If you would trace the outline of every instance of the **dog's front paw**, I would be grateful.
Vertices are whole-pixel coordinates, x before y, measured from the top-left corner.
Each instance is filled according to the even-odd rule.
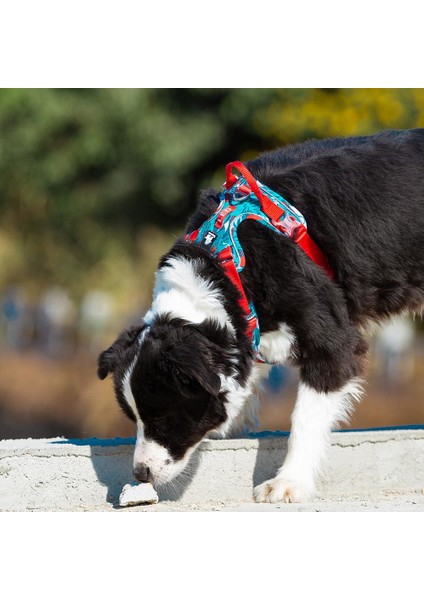
[[[277,477],[268,480],[254,488],[253,496],[256,502],[265,502],[274,503],[282,501],[287,503],[308,501],[312,496],[314,492],[313,486],[297,481],[277,476]]]

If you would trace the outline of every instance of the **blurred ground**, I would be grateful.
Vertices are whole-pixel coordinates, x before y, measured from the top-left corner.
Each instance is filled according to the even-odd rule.
[[[362,401],[358,404],[348,426],[352,428],[369,428],[424,423],[424,352],[422,344],[424,340],[420,336],[409,355],[404,357],[399,364],[399,372],[390,374],[383,358],[376,350],[376,344],[375,339],[371,346],[369,367],[368,372],[364,385],[365,392]],[[290,415],[295,400],[297,379],[295,373],[291,372],[290,382],[284,389],[283,393],[273,394],[269,393],[262,399],[261,420],[261,428],[267,430],[279,429],[284,430],[289,429]]]
[[[85,353],[80,351],[66,357],[56,358],[43,354],[37,350],[15,351],[3,349],[0,355],[0,438],[43,437],[65,436],[70,437],[125,437],[134,435],[134,426],[122,413],[114,398],[112,380],[99,381],[96,376],[96,352]],[[355,428],[365,428],[424,423],[424,354],[422,340],[419,336],[409,356],[400,361],[402,374],[406,368],[404,378],[398,374],[394,380],[383,367],[382,359],[373,344],[370,366],[364,399],[357,407],[348,427]],[[264,386],[260,415],[260,429],[271,430],[286,430],[290,428],[290,417],[296,393],[296,374],[292,371],[285,370]]]

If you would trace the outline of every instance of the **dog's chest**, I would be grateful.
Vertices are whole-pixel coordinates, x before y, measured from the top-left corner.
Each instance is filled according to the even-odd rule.
[[[284,363],[289,357],[292,345],[295,340],[294,334],[286,324],[282,323],[277,330],[270,332],[261,335],[260,347],[259,348],[260,354],[263,359],[270,363]]]

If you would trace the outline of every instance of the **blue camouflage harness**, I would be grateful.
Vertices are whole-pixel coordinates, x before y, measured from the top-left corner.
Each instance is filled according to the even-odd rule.
[[[325,257],[307,233],[306,221],[302,214],[285,199],[265,185],[254,179],[252,175],[242,163],[237,161],[227,165],[226,170],[227,180],[219,197],[219,204],[213,215],[204,222],[198,229],[187,235],[186,239],[207,249],[217,258],[227,275],[240,292],[239,302],[247,322],[247,332],[251,339],[255,358],[260,362],[264,362],[259,352],[260,338],[260,329],[257,315],[253,302],[247,298],[239,274],[245,266],[245,256],[237,234],[238,226],[247,219],[255,220],[266,227],[295,241],[310,257],[313,261],[326,270],[329,276],[333,278],[333,273]],[[237,168],[242,175],[239,179],[232,172],[233,167]]]

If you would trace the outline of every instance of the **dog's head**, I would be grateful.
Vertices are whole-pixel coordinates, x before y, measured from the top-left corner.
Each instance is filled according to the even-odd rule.
[[[112,372],[117,400],[127,415],[137,426],[137,441],[134,456],[134,474],[139,481],[149,481],[158,485],[167,482],[184,469],[193,451],[206,434],[222,425],[228,418],[226,407],[226,393],[222,389],[222,379],[234,373],[234,358],[231,354],[231,346],[228,331],[211,323],[198,325],[165,315],[155,319],[151,326],[143,325],[125,330],[113,344],[98,357],[98,376],[103,379]]]

